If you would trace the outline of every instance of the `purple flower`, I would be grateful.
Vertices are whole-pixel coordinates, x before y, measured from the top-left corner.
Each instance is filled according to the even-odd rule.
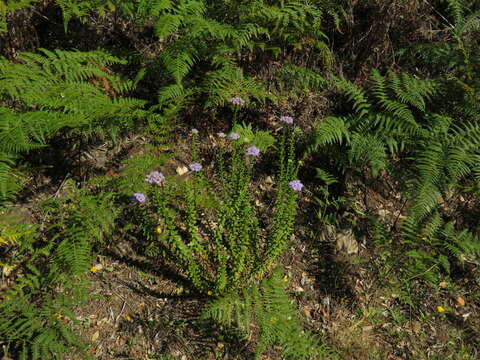
[[[132,201],[136,202],[141,203],[145,202],[147,196],[141,193],[134,193],[132,197]]]
[[[223,132],[219,132],[218,134],[217,132],[217,136],[221,138],[225,138],[226,136],[227,135]]]
[[[160,183],[164,181],[165,179],[164,175],[160,172],[156,171],[152,171],[152,172],[148,174],[146,179],[145,181],[151,184],[155,184],[160,185]]]
[[[237,133],[234,132],[230,134],[230,138],[234,140],[236,140],[240,138],[240,135]]]
[[[294,117],[288,116],[281,116],[279,120],[282,122],[289,124],[293,124],[294,119],[292,118]]]
[[[257,156],[260,154],[260,150],[256,147],[254,146],[252,146],[247,148],[247,153],[248,155]]]
[[[243,106],[245,103],[245,101],[241,98],[237,96],[232,98],[231,99],[230,101],[233,105],[238,106]]]
[[[300,180],[293,180],[288,183],[289,187],[295,191],[301,191],[304,186],[301,182]]]
[[[192,134],[198,134],[199,132],[196,128],[192,128],[191,130]]]
[[[193,171],[197,172],[201,170],[202,169],[202,165],[198,163],[192,163],[188,165],[191,171]]]

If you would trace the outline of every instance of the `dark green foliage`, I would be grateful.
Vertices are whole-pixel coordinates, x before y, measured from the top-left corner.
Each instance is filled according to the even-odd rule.
[[[117,213],[116,207],[112,206],[113,197],[107,193],[100,196],[85,196],[80,193],[73,198],[76,202],[76,206],[71,209],[55,224],[56,230],[62,229],[53,239],[58,241],[52,256],[52,269],[51,274],[56,276],[63,281],[83,275],[89,268],[92,261],[92,252],[94,244],[104,241],[107,236],[111,233]],[[64,275],[67,279],[61,279]]]
[[[397,74],[390,71],[386,77],[380,75],[378,71],[374,70],[371,76],[372,86],[369,92],[362,89],[345,79],[332,77],[331,84],[346,94],[348,100],[352,105],[352,113],[346,116],[338,117],[330,116],[318,122],[314,139],[309,153],[316,149],[337,144],[347,147],[347,165],[359,168],[364,165],[369,166],[375,176],[381,168],[385,168],[387,151],[391,154],[397,153],[404,150],[425,131],[420,124],[425,113],[425,103],[438,92],[436,83],[429,80],[422,80],[411,77],[406,74]],[[420,113],[420,119],[415,113]]]
[[[450,222],[445,224],[441,217],[440,213],[436,212],[430,216],[428,223],[419,230],[417,226],[409,220],[403,225],[404,231],[404,241],[406,244],[413,245],[414,248],[405,254],[413,261],[406,269],[409,276],[413,278],[421,278],[426,280],[433,284],[437,284],[446,275],[453,276],[452,268],[455,266],[463,267],[466,261],[476,261],[480,256],[480,237],[465,229],[460,231],[456,229],[454,223]]]
[[[471,86],[475,84],[476,89],[480,88],[480,83],[478,79],[480,59],[479,40],[478,35],[480,31],[480,11],[471,11],[465,0],[445,0],[449,19],[442,17],[442,27],[437,30],[444,37],[430,43],[415,45],[408,49],[404,49],[399,53],[411,55],[407,60],[416,60],[422,64],[427,65],[429,73],[435,76],[445,76],[452,77],[465,82]]]
[[[86,345],[73,330],[72,326],[76,321],[72,309],[85,299],[87,287],[85,276],[91,265],[93,244],[103,241],[111,232],[117,212],[112,208],[110,196],[87,196],[77,192],[72,198],[76,205],[66,203],[64,210],[57,217],[51,229],[56,235],[41,238],[32,231],[25,233],[20,240],[24,252],[16,257],[27,259],[23,265],[23,273],[18,276],[15,283],[3,294],[0,304],[0,335],[7,349],[18,354],[20,359],[63,359],[66,352],[76,349],[82,353]]]
[[[142,109],[146,101],[121,96],[134,88],[133,82],[124,80],[110,72],[107,67],[113,64],[119,64],[124,62],[102,51],[86,52],[41,50],[42,54],[25,53],[18,56],[19,62],[14,63],[5,59],[0,59],[0,97],[3,101],[0,107],[0,201],[11,198],[20,183],[14,172],[14,160],[16,156],[47,145],[49,140],[61,130],[66,128],[75,129],[84,136],[103,135],[108,134],[113,137],[118,131],[133,128],[137,120],[149,121],[156,116]]]
[[[320,343],[316,336],[310,332],[304,331],[295,306],[292,300],[286,292],[286,285],[280,270],[276,270],[269,278],[264,279],[261,283],[242,290],[241,295],[233,294],[219,298],[211,302],[203,312],[203,319],[211,319],[218,323],[228,327],[233,325],[247,337],[251,337],[258,330],[258,337],[256,344],[255,359],[261,359],[264,352],[274,345],[281,345],[284,359],[335,359],[339,357],[326,346]]]
[[[28,272],[21,276],[13,287],[9,289],[3,297],[0,307],[0,333],[6,345],[10,350],[18,352],[18,359],[62,359],[64,354],[74,347],[80,350],[85,349],[85,345],[72,330],[70,322],[75,320],[70,310],[81,300],[78,290],[73,294],[76,298],[72,299],[72,293],[68,290],[63,294],[57,294],[53,295],[46,292],[47,290],[52,291],[52,285],[36,267],[29,265]],[[75,282],[75,286],[83,286],[80,284]]]
[[[188,279],[197,291],[215,298],[204,314],[225,326],[234,325],[246,338],[256,338],[256,358],[276,345],[282,346],[284,359],[337,358],[310,333],[304,330],[278,271],[257,286],[248,287],[271,271],[294,235],[298,196],[287,184],[299,174],[294,142],[306,145],[305,168],[299,172],[308,182],[302,197],[306,209],[315,201],[319,224],[340,226],[350,221],[360,233],[364,230],[353,207],[360,187],[364,190],[385,180],[391,188],[393,206],[405,201],[393,225],[387,215],[373,225],[375,243],[384,242],[380,259],[403,252],[387,272],[399,270],[408,280],[422,279],[435,283],[478,265],[480,240],[473,220],[456,211],[461,195],[472,195],[464,208],[475,215],[480,185],[480,16],[477,3],[467,0],[440,0],[433,2],[367,2],[324,0],[245,1],[179,0],[0,0],[0,46],[9,48],[12,60],[0,59],[0,205],[13,199],[27,181],[27,154],[62,141],[71,149],[83,151],[84,142],[128,134],[128,144],[109,156],[105,174],[87,182],[101,195],[89,195],[77,190],[64,201],[48,200],[55,217],[43,221],[37,235],[29,226],[0,223],[0,250],[9,256],[1,264],[13,285],[0,295],[0,339],[9,355],[24,359],[66,358],[69,351],[86,348],[74,332],[75,317],[71,310],[85,297],[85,279],[97,243],[107,240],[118,216],[113,201],[125,201],[121,229],[145,247],[143,253]],[[201,134],[214,133],[218,124],[240,134],[238,142],[217,138],[214,144],[200,144],[200,136],[192,135],[192,156],[180,160],[203,163],[202,171],[172,177],[173,168],[184,165],[164,162],[178,148],[169,143],[173,126],[184,123],[197,126]],[[256,173],[270,167],[268,155],[260,161],[244,154],[248,145],[280,153],[275,184],[259,197]],[[382,59],[382,44],[376,42],[367,10],[380,8],[387,19],[373,18],[387,32],[380,35],[393,51],[421,36],[429,41],[398,52],[394,64]],[[423,10],[424,24],[411,24],[417,31],[398,41],[395,18],[382,9],[400,10],[404,6]],[[21,53],[23,38],[16,31],[26,14],[34,40],[51,50],[35,49],[30,53]],[[296,114],[303,129],[285,125],[278,147],[272,135],[280,132],[268,120],[282,113]],[[365,78],[365,53],[374,49],[378,69]],[[145,182],[145,177],[151,170],[161,170],[168,174],[160,186]],[[104,51],[64,51],[72,46],[107,48],[129,60],[123,60]],[[298,232],[297,242],[316,233],[307,217]],[[321,113],[310,140],[300,138],[312,128],[309,120]],[[246,111],[229,103],[235,95],[244,98]],[[146,193],[145,203],[130,202],[133,192]],[[357,68],[355,80],[342,77],[347,68]],[[218,172],[212,175],[211,157],[217,158]],[[57,39],[62,14],[65,33]],[[138,89],[145,99],[129,98]],[[268,128],[256,130],[255,120]],[[346,198],[353,188],[355,201]],[[355,215],[343,210],[350,204]],[[353,40],[344,38],[359,30]],[[408,19],[410,9],[400,18]]]
[[[394,169],[388,164],[395,164],[396,168],[402,168],[402,172],[389,174],[401,180],[400,187],[411,201],[407,209],[408,219],[404,225],[409,229],[408,233],[424,235],[424,228],[439,226],[443,223],[442,206],[452,194],[466,182],[478,183],[480,136],[478,121],[478,109],[468,93],[445,100],[446,93],[459,91],[457,83],[417,79],[406,74],[389,72],[386,76],[382,76],[374,69],[371,76],[370,90],[364,90],[344,79],[333,77],[332,84],[343,91],[352,105],[352,112],[345,116],[327,117],[318,123],[309,153],[318,149],[331,154],[339,150],[347,156],[335,156],[335,160],[344,169],[361,170],[366,164],[375,177],[381,169]],[[407,254],[416,258],[417,267],[422,267],[417,273],[438,274],[439,269],[450,270],[451,259],[458,262],[460,254],[474,248],[475,237],[468,240],[470,245],[465,245],[459,236],[457,244],[452,236],[435,237],[435,241],[423,244],[415,234],[411,239],[418,247]],[[428,270],[433,262],[438,264],[437,272]],[[421,250],[425,247],[433,250],[434,254]],[[439,99],[445,104],[436,104]]]
[[[255,1],[236,4],[225,2],[216,2],[184,0],[169,5],[156,21],[155,30],[158,37],[169,41],[160,56],[165,71],[175,83],[163,86],[159,91],[159,103],[163,104],[179,97],[191,97],[199,99],[208,107],[224,105],[234,96],[240,96],[250,102],[254,101],[277,100],[275,95],[266,91],[264,85],[246,73],[243,65],[247,59],[256,57],[262,53],[276,56],[290,48],[315,52],[326,67],[331,67],[334,58],[326,43],[327,38],[322,29],[322,18],[327,15],[335,18],[338,25],[341,9],[338,5],[327,2],[321,2],[310,4],[294,1],[283,2],[277,5],[271,5],[262,1]]]

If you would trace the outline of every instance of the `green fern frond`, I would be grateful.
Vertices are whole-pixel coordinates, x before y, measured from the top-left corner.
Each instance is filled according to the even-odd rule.
[[[339,78],[332,75],[331,81],[332,85],[342,91],[346,94],[349,101],[353,103],[353,110],[357,113],[360,118],[367,114],[369,112],[371,105],[366,94],[363,90],[344,78]]]
[[[163,51],[161,55],[161,59],[167,70],[177,84],[181,83],[183,79],[189,72],[196,60],[196,50],[191,46],[186,45],[179,46],[175,44],[167,48]]]
[[[155,24],[155,34],[161,39],[165,38],[171,35],[178,29],[182,22],[182,16],[174,14],[169,13],[161,15]]]
[[[349,160],[351,164],[360,165],[367,165],[371,168],[373,176],[376,177],[379,171],[386,167],[386,155],[384,142],[372,135],[366,135],[354,134],[350,143],[351,147],[348,153]]]
[[[14,170],[15,158],[11,155],[6,153],[0,152],[0,204],[4,201],[12,199],[17,190],[21,187],[20,182],[17,175]]]
[[[278,81],[286,82],[285,83],[286,88],[291,88],[302,89],[313,91],[324,89],[328,87],[329,81],[315,72],[307,68],[294,65],[289,63],[284,65],[277,71]]]
[[[459,35],[463,35],[472,32],[479,32],[480,30],[480,12],[478,11],[476,12],[468,15],[464,20],[464,21],[456,26],[456,31]]]
[[[315,136],[312,148],[315,149],[322,146],[329,145],[336,143],[341,144],[345,140],[346,144],[350,143],[350,132],[346,123],[343,118],[331,116],[324,118],[321,122],[317,122],[315,130]]]
[[[315,335],[302,329],[296,308],[292,304],[291,300],[285,291],[285,284],[279,271],[275,271],[270,278],[264,279],[258,287],[254,285],[247,289],[243,289],[241,296],[233,294],[217,299],[209,304],[202,315],[203,319],[211,319],[226,326],[235,324],[236,328],[246,335],[251,336],[253,332],[252,324],[259,328],[260,332],[256,347],[256,359],[260,359],[263,353],[272,346],[277,344],[282,346],[284,359],[337,359],[336,354],[328,347],[319,343]]]
[[[454,20],[454,24],[457,25],[462,23],[464,18],[464,9],[465,5],[463,0],[445,0],[447,4],[449,10],[452,15]]]

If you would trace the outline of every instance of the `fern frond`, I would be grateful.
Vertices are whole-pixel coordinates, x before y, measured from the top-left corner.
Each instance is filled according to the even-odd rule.
[[[448,8],[453,17],[454,21],[454,24],[457,25],[462,23],[464,18],[464,9],[465,5],[463,0],[445,0]]]
[[[17,190],[21,187],[20,182],[17,175],[14,171],[15,158],[11,155],[6,153],[0,152],[0,204],[4,201],[12,199]]]
[[[370,111],[371,105],[366,94],[363,90],[344,78],[339,78],[332,75],[331,81],[332,85],[342,91],[346,94],[349,101],[353,103],[353,109],[357,114],[360,119]]]
[[[320,122],[316,123],[315,136],[312,147],[314,149],[326,145],[330,145],[336,143],[341,144],[344,140],[348,144],[350,141],[350,132],[348,126],[345,122],[343,118],[330,116],[325,118]]]
[[[370,135],[361,135],[357,133],[353,135],[350,143],[351,147],[348,153],[349,160],[351,164],[366,165],[370,167],[375,178],[378,174],[378,172],[386,167],[386,155],[384,143],[377,137]]]
[[[275,271],[271,277],[263,280],[259,286],[253,286],[242,291],[242,295],[231,294],[211,302],[204,311],[201,318],[210,319],[227,326],[234,324],[243,334],[252,336],[252,321],[260,329],[260,335],[256,345],[256,359],[260,359],[262,354],[271,346],[277,344],[282,346],[284,359],[337,359],[336,355],[329,347],[320,344],[316,336],[311,333],[302,330],[297,311],[285,291],[285,284],[279,271]]]

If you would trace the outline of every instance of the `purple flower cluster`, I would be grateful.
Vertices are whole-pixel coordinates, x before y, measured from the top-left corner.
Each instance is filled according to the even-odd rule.
[[[240,138],[240,135],[237,133],[234,132],[230,134],[230,138],[234,140],[236,140]]]
[[[217,136],[221,138],[225,138],[227,136],[224,132],[220,132],[216,134],[218,135]]]
[[[145,181],[151,184],[155,184],[159,185],[165,180],[165,176],[160,172],[156,171],[151,171],[147,176],[147,177]]]
[[[279,120],[281,121],[279,122],[283,122],[289,124],[293,124],[294,119],[292,118],[294,117],[288,116],[281,116]]]
[[[235,106],[243,106],[245,103],[245,101],[241,98],[237,96],[236,96],[232,98],[231,98],[230,102]]]
[[[146,199],[146,195],[142,193],[134,193],[132,197],[132,200],[133,202],[144,203]]]
[[[257,147],[253,146],[251,146],[247,148],[247,154],[253,156],[259,156],[260,152],[260,151]]]
[[[191,171],[193,171],[197,172],[201,170],[203,168],[201,164],[197,163],[192,163],[188,165]]]
[[[293,180],[288,183],[289,187],[295,191],[301,191],[304,186],[301,182],[300,180]]]

